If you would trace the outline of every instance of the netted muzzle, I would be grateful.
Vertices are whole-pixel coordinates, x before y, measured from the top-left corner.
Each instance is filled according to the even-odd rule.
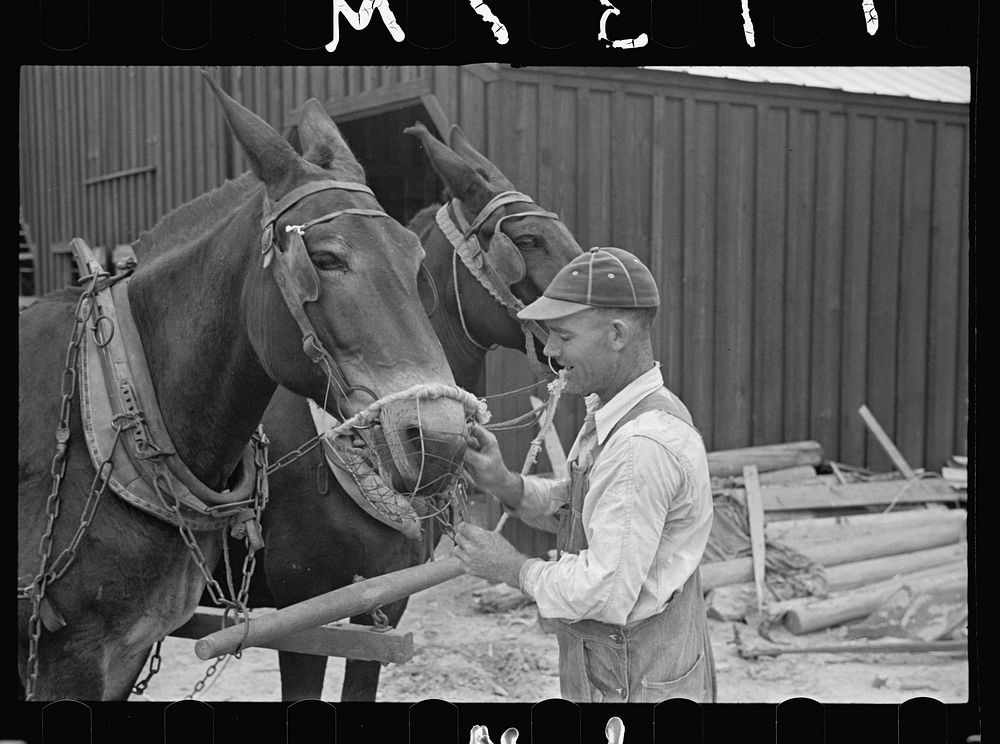
[[[372,516],[416,539],[421,533],[421,521],[436,520],[446,534],[452,535],[452,525],[466,517],[466,492],[463,472],[464,444],[473,423],[486,424],[491,416],[484,402],[457,386],[440,384],[418,385],[375,401],[361,412],[341,423],[317,407],[313,407],[313,415],[323,439],[324,454],[339,482],[361,507]],[[464,404],[465,418],[462,446],[456,446],[456,433],[439,433],[426,426],[421,415],[421,402],[437,398],[450,398]],[[415,426],[387,426],[385,411],[391,403],[409,403],[415,410]]]

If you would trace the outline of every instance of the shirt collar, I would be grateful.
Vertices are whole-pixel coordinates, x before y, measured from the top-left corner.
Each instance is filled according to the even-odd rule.
[[[592,394],[585,397],[586,410],[588,414],[594,414],[598,445],[601,446],[616,424],[642,399],[662,387],[664,382],[658,361],[654,367],[628,384],[604,405],[597,394]]]

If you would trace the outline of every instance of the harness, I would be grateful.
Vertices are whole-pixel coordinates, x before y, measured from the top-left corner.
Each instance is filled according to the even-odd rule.
[[[96,320],[92,333],[84,335],[84,347],[79,372],[81,415],[86,444],[95,469],[100,469],[105,461],[113,464],[107,483],[115,494],[131,505],[177,527],[186,526],[195,531],[219,530],[229,518],[254,505],[256,479],[254,471],[254,445],[249,443],[234,474],[235,484],[219,493],[202,483],[189,469],[177,454],[163,420],[128,298],[129,279],[99,290],[93,301]]]
[[[513,203],[535,203],[531,197],[519,191],[504,191],[489,201],[470,224],[465,222],[458,198],[442,205],[436,214],[437,225],[453,246],[452,271],[460,321],[466,337],[477,347],[484,350],[490,349],[475,340],[468,329],[458,286],[456,257],[461,259],[466,268],[489,293],[519,324],[524,332],[526,352],[530,362],[542,376],[548,376],[548,371],[538,363],[533,351],[531,340],[532,334],[544,344],[549,335],[536,321],[519,319],[516,314],[525,306],[511,291],[511,286],[522,280],[526,273],[524,259],[512,240],[502,230],[502,222],[507,219],[534,216],[558,220],[558,214],[541,210],[533,210],[504,215],[497,220],[488,250],[483,250],[477,233],[498,209]]]
[[[302,349],[312,361],[321,366],[346,401],[351,391],[362,390],[376,400],[378,395],[362,386],[353,386],[349,384],[343,371],[332,355],[325,349],[305,311],[305,304],[318,300],[320,287],[318,275],[309,257],[304,241],[305,231],[313,226],[327,222],[344,215],[392,218],[381,209],[347,208],[328,213],[299,225],[287,225],[285,231],[289,237],[284,249],[275,237],[276,223],[283,214],[307,196],[326,190],[340,190],[366,193],[374,197],[373,192],[364,184],[333,180],[323,180],[305,184],[291,191],[271,206],[265,193],[262,221],[261,249],[265,268],[273,262],[275,280],[290,312],[302,332]]]

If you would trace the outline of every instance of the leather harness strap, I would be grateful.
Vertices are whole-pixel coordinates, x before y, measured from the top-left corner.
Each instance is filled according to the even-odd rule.
[[[512,203],[534,203],[530,196],[517,191],[504,191],[489,201],[471,223],[467,225],[461,212],[459,200],[455,199],[438,210],[436,220],[439,227],[451,243],[466,267],[479,282],[508,312],[517,321],[543,343],[547,342],[548,334],[536,321],[517,318],[517,312],[525,306],[510,290],[510,286],[499,277],[488,252],[484,251],[476,234],[497,209]],[[539,216],[558,220],[558,214],[540,210],[534,210],[502,216],[497,222],[494,233],[499,232],[502,221],[509,218]]]
[[[325,180],[305,184],[292,190],[271,207],[265,193],[264,212],[261,222],[262,234],[261,242],[265,268],[277,254],[274,270],[275,279],[286,305],[302,334],[303,350],[312,361],[324,369],[328,377],[338,388],[343,398],[347,399],[351,391],[361,389],[378,398],[376,394],[364,388],[350,385],[343,371],[331,353],[325,349],[305,311],[305,304],[318,299],[320,290],[318,274],[310,259],[304,241],[305,230],[344,215],[392,218],[381,209],[351,207],[328,213],[299,225],[287,225],[285,231],[290,237],[283,251],[274,235],[276,223],[283,214],[303,199],[320,191],[335,190],[360,192],[375,197],[367,185],[347,181]]]

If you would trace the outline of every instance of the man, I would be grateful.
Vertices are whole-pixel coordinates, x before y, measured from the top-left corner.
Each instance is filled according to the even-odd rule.
[[[713,703],[716,691],[714,665],[697,569],[712,525],[712,497],[706,451],[683,403],[664,387],[658,363],[653,360],[650,329],[660,298],[650,271],[632,253],[616,248],[593,248],[561,269],[541,297],[518,313],[521,318],[546,321],[551,333],[544,352],[563,367],[567,393],[586,395],[587,419],[569,454],[570,476],[568,482],[520,475],[506,469],[495,437],[483,427],[473,428],[479,451],[468,450],[466,464],[477,482],[524,522],[557,533],[558,561],[547,561],[522,555],[498,534],[465,523],[458,526],[455,553],[468,573],[519,588],[534,600],[542,617],[554,619],[559,645],[561,695],[577,702],[655,702],[676,696]]]

